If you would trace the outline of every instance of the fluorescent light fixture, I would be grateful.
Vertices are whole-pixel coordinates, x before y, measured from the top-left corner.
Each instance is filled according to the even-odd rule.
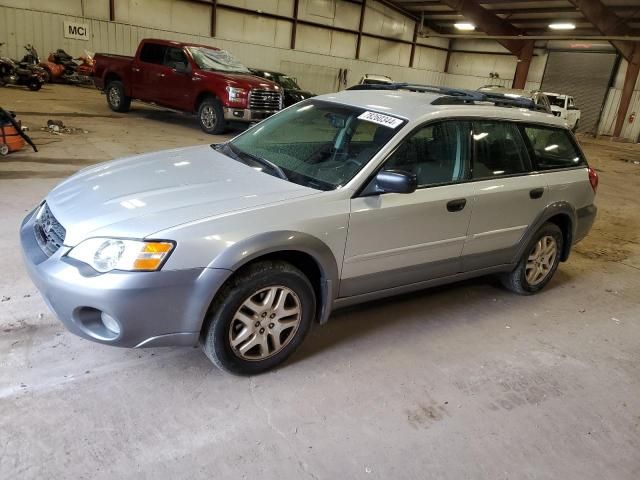
[[[553,30],[572,30],[576,28],[575,24],[571,23],[553,23],[549,25],[549,28]]]
[[[459,22],[454,24],[454,27],[459,30],[470,31],[475,30],[475,26],[471,23],[467,22]]]

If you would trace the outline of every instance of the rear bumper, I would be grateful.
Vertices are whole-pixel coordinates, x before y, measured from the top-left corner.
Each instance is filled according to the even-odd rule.
[[[258,122],[278,112],[278,110],[258,110],[242,109],[227,107],[223,108],[225,120],[229,121],[246,122]]]
[[[64,256],[69,250],[65,245],[48,258],[36,242],[30,213],[22,224],[20,233],[23,256],[28,273],[48,305],[69,331],[81,337],[100,343],[123,347],[146,347],[197,344],[202,323],[214,295],[230,274],[229,270],[204,268],[153,272],[114,272],[100,274],[84,264],[76,263]],[[106,328],[101,317],[103,312],[116,321],[119,327],[118,334]]]
[[[576,211],[576,227],[573,242],[575,244],[584,239],[591,229],[595,220],[597,213],[597,208],[594,204],[581,208]]]

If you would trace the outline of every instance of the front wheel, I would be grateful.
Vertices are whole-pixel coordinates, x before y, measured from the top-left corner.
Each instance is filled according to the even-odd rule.
[[[539,292],[550,281],[558,267],[563,246],[563,234],[559,227],[552,223],[546,223],[538,231],[527,247],[515,270],[501,277],[501,281],[506,288],[518,294],[527,295]]]
[[[315,312],[315,296],[313,288],[305,275],[291,264],[284,262],[265,261],[250,266],[230,281],[218,294],[211,309],[201,339],[202,348],[213,363],[227,372],[242,375],[258,374],[271,369],[285,361],[302,342],[310,328]]]
[[[201,129],[206,133],[211,134],[223,134],[227,125],[224,116],[224,112],[222,106],[218,100],[214,98],[207,98],[202,101],[198,109],[198,118]]]
[[[32,91],[37,91],[41,89],[43,84],[40,80],[36,79],[31,79],[27,84],[28,89]]]
[[[105,91],[109,107],[114,111],[123,113],[129,111],[131,102],[131,98],[125,95],[124,84],[120,81],[112,81],[108,83]]]

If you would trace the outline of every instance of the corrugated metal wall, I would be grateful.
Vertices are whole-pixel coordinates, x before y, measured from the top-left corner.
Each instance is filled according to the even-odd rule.
[[[640,142],[640,91],[636,90],[633,94],[624,124],[620,136],[634,142]],[[604,135],[613,135],[622,89],[610,88],[605,106],[602,115],[598,133]],[[636,118],[632,123],[628,121],[629,116],[635,113]]]
[[[547,65],[542,82],[542,90],[550,92],[561,93],[574,96],[577,105],[581,111],[581,116],[578,131],[583,132],[592,132],[597,128],[597,124],[607,91],[616,57],[616,53],[582,52],[569,52],[553,51],[549,53]]]

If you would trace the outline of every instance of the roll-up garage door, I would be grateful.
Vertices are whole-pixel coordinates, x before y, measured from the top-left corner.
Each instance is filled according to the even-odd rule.
[[[594,131],[608,88],[612,70],[616,60],[616,53],[584,52],[568,52],[550,51],[541,86],[542,91],[571,95],[575,98],[576,104],[581,111],[581,117],[578,129],[579,132],[589,132]]]

